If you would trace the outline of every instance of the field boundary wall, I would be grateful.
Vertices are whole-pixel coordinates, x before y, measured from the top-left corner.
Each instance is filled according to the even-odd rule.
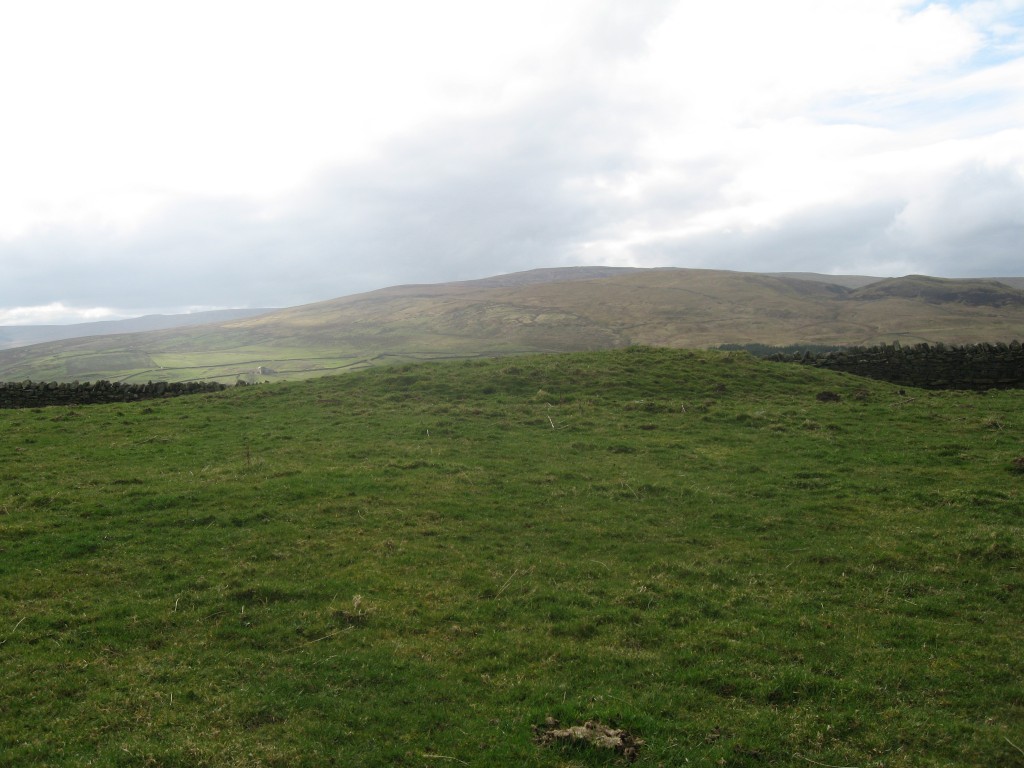
[[[853,347],[827,353],[777,354],[766,358],[774,361],[799,363],[920,388],[976,390],[1024,388],[1024,348],[1018,340],[1008,343],[962,345],[922,344],[907,346],[896,344],[871,347]]]
[[[149,382],[145,384],[128,384],[102,381],[80,383],[36,382],[0,382],[0,409],[100,404],[137,401],[219,391],[228,388],[225,384],[214,382]]]

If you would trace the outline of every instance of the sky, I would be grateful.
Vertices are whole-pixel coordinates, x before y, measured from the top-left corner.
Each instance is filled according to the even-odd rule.
[[[909,2],[905,0],[611,0],[174,0],[0,0],[0,325],[64,323],[215,308],[293,306],[393,285],[464,280],[542,267],[599,265],[867,275],[1016,276],[1024,275],[1024,0]]]

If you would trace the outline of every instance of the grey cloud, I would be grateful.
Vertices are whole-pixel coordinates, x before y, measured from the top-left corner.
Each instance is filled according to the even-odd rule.
[[[0,262],[19,265],[13,277],[0,287],[0,306],[23,305],[59,300],[78,305],[178,306],[194,304],[273,305],[300,303],[402,282],[460,279],[560,263],[570,245],[585,238],[612,215],[604,199],[573,183],[594,174],[624,173],[631,165],[633,118],[608,112],[600,95],[584,91],[552,93],[514,114],[433,126],[388,147],[386,154],[372,162],[339,168],[325,174],[289,204],[271,213],[258,204],[240,200],[194,199],[180,202],[130,235],[65,230],[0,246]]]
[[[656,167],[639,150],[648,124],[659,117],[657,104],[642,104],[604,81],[600,65],[591,72],[577,70],[529,102],[501,114],[434,123],[383,147],[376,158],[327,170],[294,197],[271,205],[239,199],[192,199],[180,201],[134,232],[56,230],[0,244],[0,307],[39,305],[61,300],[68,305],[165,308],[193,305],[272,306],[293,305],[401,283],[465,279],[532,268],[579,263],[582,244],[620,239],[633,232],[674,231],[692,216],[725,205],[723,194],[742,169],[727,155]],[[634,249],[635,263],[761,271],[803,271],[890,274],[914,271],[940,275],[1021,274],[1020,243],[1024,241],[1024,180],[1012,169],[966,167],[908,201],[882,191],[873,199],[803,211],[769,229],[716,233],[696,238],[665,238]],[[630,46],[666,12],[667,4],[651,3],[625,21],[608,15],[589,52],[596,58],[634,55]],[[609,192],[635,175],[646,181],[632,198]]]
[[[646,36],[665,20],[676,4],[675,0],[649,0],[624,3],[614,0],[605,0],[592,6],[589,27],[585,32],[590,48],[602,57],[631,57],[643,53],[646,47]]]
[[[895,222],[890,232],[892,248],[918,254],[921,262],[942,274],[962,274],[966,276],[1019,274],[1024,260],[1024,177],[1014,169],[969,164],[941,180],[907,205]]]
[[[1024,230],[1024,189],[1010,172],[992,172],[979,177],[968,174],[974,183],[966,183],[963,174],[947,181],[942,192],[923,203],[891,197],[803,210],[772,227],[753,231],[720,232],[696,238],[671,239],[647,245],[639,254],[641,262],[749,271],[805,271],[825,273],[885,275],[920,273],[949,277],[1020,276]],[[913,211],[913,226],[908,225],[907,211]]]
[[[736,230],[650,243],[640,252],[640,259],[645,262],[704,268],[746,271],[804,271],[830,273],[842,264],[855,265],[877,264],[876,257],[885,250],[881,239],[901,207],[895,200],[854,206],[833,206],[804,211],[778,226],[756,230]]]
[[[606,113],[604,103],[592,93],[554,93],[513,114],[437,126],[391,146],[383,162],[339,169],[322,177],[296,205],[292,215],[304,218],[322,241],[334,243],[334,258],[343,263],[350,260],[375,272],[380,283],[472,277],[557,263],[571,246],[602,227],[616,213],[604,195],[592,193],[588,180],[595,174],[621,175],[633,166],[632,152],[637,128],[631,117]],[[281,224],[290,230],[296,229],[286,217]]]

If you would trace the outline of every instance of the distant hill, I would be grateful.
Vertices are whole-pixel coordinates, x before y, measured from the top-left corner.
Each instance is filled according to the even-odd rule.
[[[854,275],[828,275],[815,273],[795,272],[784,272],[782,273],[766,273],[773,276],[829,283],[849,288],[860,288],[883,279],[878,277]]]
[[[0,349],[7,349],[52,341],[92,336],[120,334],[166,329],[246,318],[274,311],[268,308],[236,309],[214,310],[184,314],[166,315],[159,314],[127,319],[56,325],[0,326]]]
[[[1001,277],[997,278],[991,278],[1009,286],[1020,290],[1024,290],[1024,277]]]
[[[916,276],[887,280],[855,276],[763,274],[713,270],[580,268],[533,271],[457,283],[399,286],[239,319],[186,328],[67,340],[0,352],[0,380],[95,380],[101,378],[125,381],[213,379],[224,381],[299,378],[399,361],[615,348],[636,344],[672,347],[709,347],[724,344],[868,345],[890,341],[964,343],[1024,339],[1024,292],[1004,281],[947,279]]]
[[[974,279],[962,279],[954,280],[915,275],[881,280],[853,291],[849,296],[854,299],[873,301],[896,298],[919,300],[933,304],[962,304],[978,307],[1018,307],[1024,304],[1024,292],[996,280]]]

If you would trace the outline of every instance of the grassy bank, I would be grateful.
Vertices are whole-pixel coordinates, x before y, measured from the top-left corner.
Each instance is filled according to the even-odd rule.
[[[567,725],[597,719],[643,738],[636,765],[1024,766],[1024,474],[1017,472],[1024,392],[976,394],[917,391],[807,368],[759,362],[744,354],[635,349],[614,352],[377,368],[349,375],[130,405],[0,413],[0,763],[15,766],[615,765],[626,758],[595,748],[536,744],[532,729],[550,715]]]

